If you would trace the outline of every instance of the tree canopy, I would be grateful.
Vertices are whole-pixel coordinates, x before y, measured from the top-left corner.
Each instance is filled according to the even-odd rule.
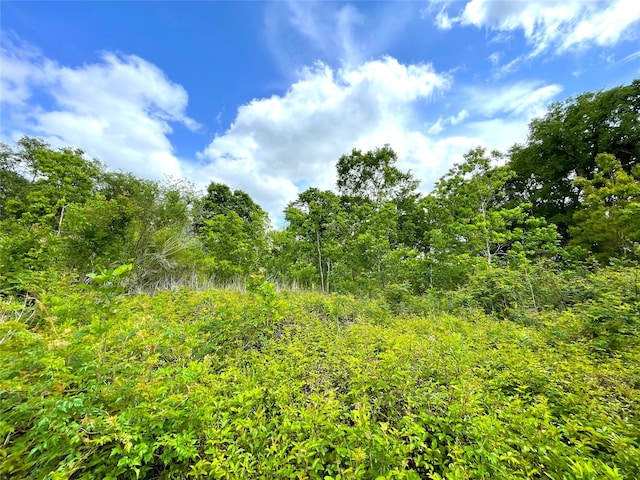
[[[599,154],[611,154],[617,158],[623,170],[629,174],[640,159],[640,79],[629,84],[598,92],[588,93],[551,105],[546,115],[530,122],[528,138],[523,144],[516,144],[509,153],[509,165],[516,174],[510,182],[510,194],[515,201],[524,201],[532,204],[533,212],[557,225],[566,242],[569,238],[569,227],[574,225],[573,216],[580,207],[581,184],[572,181],[577,177],[592,179],[597,168],[596,159]]]

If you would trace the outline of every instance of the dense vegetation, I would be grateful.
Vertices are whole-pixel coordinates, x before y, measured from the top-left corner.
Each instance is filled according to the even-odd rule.
[[[202,194],[183,181],[154,182],[111,171],[74,149],[55,150],[39,139],[24,138],[0,152],[0,478],[385,478],[640,478],[640,278],[640,80],[608,91],[585,94],[550,107],[546,116],[532,121],[528,138],[505,153],[473,149],[425,195],[418,192],[419,180],[397,168],[397,156],[389,145],[369,152],[354,150],[338,159],[336,191],[309,188],[285,209],[285,227],[273,230],[267,214],[247,193],[213,182]]]

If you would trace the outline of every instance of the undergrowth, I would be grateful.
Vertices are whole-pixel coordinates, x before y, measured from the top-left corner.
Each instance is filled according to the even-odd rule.
[[[600,355],[581,319],[571,309],[553,317],[539,314],[535,326],[492,318],[479,309],[460,310],[455,316],[438,310],[433,301],[413,299],[401,304],[402,288],[390,293],[388,300],[358,300],[351,297],[307,292],[276,292],[272,285],[257,281],[245,293],[229,290],[194,291],[185,289],[149,295],[119,296],[117,304],[101,301],[100,292],[76,291],[63,296],[47,294],[34,306],[5,301],[0,322],[0,479],[270,478],[329,479],[455,479],[476,478],[631,479],[640,477],[640,349],[633,345],[613,355]]]

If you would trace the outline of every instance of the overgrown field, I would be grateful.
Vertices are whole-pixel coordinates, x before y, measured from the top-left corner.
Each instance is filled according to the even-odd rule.
[[[76,292],[71,297],[45,296],[31,309],[4,301],[0,324],[0,479],[200,478],[317,478],[321,479],[520,478],[586,479],[597,478],[640,478],[640,348],[633,344],[615,354],[598,354],[590,340],[581,337],[580,317],[570,312],[538,317],[530,327],[501,321],[474,310],[460,310],[455,316],[433,307],[434,302],[414,297],[401,306],[379,301],[309,293],[278,293],[267,282],[244,293],[225,290],[164,292],[156,294],[99,299],[94,292]]]

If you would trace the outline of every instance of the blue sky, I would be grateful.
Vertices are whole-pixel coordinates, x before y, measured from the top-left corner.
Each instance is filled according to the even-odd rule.
[[[353,148],[369,149],[389,143],[399,154],[399,167],[412,170],[426,192],[469,149],[479,145],[504,150],[526,138],[528,121],[544,113],[548,104],[588,91],[610,88],[640,78],[640,2],[633,0],[585,1],[472,0],[452,2],[438,0],[419,2],[0,2],[0,140],[10,144],[25,134],[46,138],[53,146],[77,146],[115,170],[130,171],[145,178],[162,179],[167,175],[189,179],[200,188],[215,180],[246,191],[278,221],[284,206],[308,186],[333,188],[335,161]]]

